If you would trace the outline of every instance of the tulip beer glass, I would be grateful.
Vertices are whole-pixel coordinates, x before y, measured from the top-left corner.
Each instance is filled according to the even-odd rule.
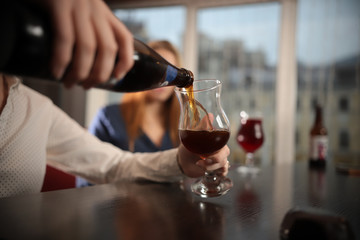
[[[259,168],[255,167],[254,160],[254,153],[257,149],[261,147],[264,141],[264,134],[262,124],[262,117],[261,113],[250,114],[243,111],[240,114],[241,125],[237,135],[237,140],[238,144],[242,147],[246,154],[245,166],[240,167],[238,170],[244,173],[250,173],[255,174],[259,172]]]
[[[229,128],[229,121],[224,111],[221,106],[220,102],[221,82],[218,80],[195,80],[193,85],[187,88],[176,88],[175,91],[180,102],[181,112],[179,124],[179,133],[182,144],[190,151],[205,159],[211,154],[216,152],[226,145],[230,135]],[[204,177],[192,184],[191,188],[193,192],[205,198],[219,196],[225,194],[232,186],[231,180],[222,176],[215,171],[210,172],[206,172]]]

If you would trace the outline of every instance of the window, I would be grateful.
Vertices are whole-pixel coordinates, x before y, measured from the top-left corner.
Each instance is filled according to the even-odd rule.
[[[306,0],[270,2],[254,1],[250,4],[235,5],[243,0],[231,0],[217,1],[215,8],[214,1],[193,0],[184,6],[156,7],[146,8],[148,0],[135,0],[138,9],[114,10],[115,15],[127,24],[136,37],[146,40],[166,38],[173,42],[184,54],[197,74],[197,78],[217,78],[223,81],[222,103],[231,123],[231,137],[229,144],[232,154],[229,159],[236,161],[242,158],[242,151],[235,141],[235,134],[239,127],[239,111],[244,110],[260,110],[266,118],[264,121],[265,143],[258,153],[263,162],[272,162],[273,155],[285,152],[278,147],[275,154],[275,132],[282,128],[279,118],[275,120],[275,114],[283,120],[292,114],[292,109],[288,109],[288,105],[278,104],[286,101],[288,95],[277,92],[279,86],[291,87],[291,92],[296,89],[296,118],[289,117],[291,124],[296,124],[296,128],[292,135],[295,141],[295,157],[299,160],[308,158],[308,134],[313,122],[313,106],[317,102],[323,105],[323,120],[329,131],[330,155],[335,156],[340,147],[340,129],[348,131],[349,141],[348,153],[359,157],[360,151],[357,143],[360,139],[360,128],[356,127],[360,120],[360,39],[359,16],[360,0]],[[285,61],[278,61],[278,49],[284,56],[292,44],[292,29],[296,32],[296,58],[297,87],[293,90],[291,81],[285,82],[279,76],[287,66],[288,60],[293,61],[292,55]],[[295,27],[288,23],[295,20],[288,15],[297,17]],[[347,114],[337,114],[340,109]],[[158,4],[165,4],[167,1],[159,1]],[[285,31],[280,31],[280,26],[284,26]],[[279,45],[280,40],[288,44]],[[119,0],[116,7],[122,7]],[[348,99],[339,101],[342,96]],[[280,97],[282,101],[274,102]],[[284,138],[278,136],[277,141]],[[152,7],[158,3],[151,3]],[[291,126],[286,128],[292,130]]]
[[[348,104],[348,99],[346,97],[342,96],[339,99],[339,111],[342,112],[348,112],[349,106],[348,107],[349,102]]]
[[[346,149],[349,155],[359,157],[359,145],[349,143],[360,142],[360,128],[356,127],[360,121],[360,107],[350,109],[350,103],[358,104],[360,97],[360,30],[359,26],[360,18],[360,1],[356,0],[298,0],[297,39],[298,85],[298,99],[301,103],[302,108],[297,108],[297,130],[306,134],[311,127],[313,113],[310,100],[323,104],[323,114],[324,122],[328,130],[331,155],[336,157],[340,151]],[[307,157],[308,142],[299,142],[296,147],[299,159]],[[348,114],[336,114],[340,112]]]
[[[243,151],[236,141],[236,134],[240,126],[240,111],[262,111],[265,136],[265,143],[256,153],[264,164],[271,162],[274,148],[273,143],[274,136],[275,102],[275,89],[280,13],[280,3],[261,3],[226,7],[206,8],[198,10],[197,18],[198,48],[198,75],[199,79],[210,78],[217,78],[223,82],[222,93],[222,104],[231,124],[231,137],[228,143],[232,153],[231,160],[236,161],[243,159]]]
[[[349,135],[347,131],[345,130],[341,130],[339,134],[339,147],[342,149],[348,149],[349,147]]]
[[[138,39],[146,42],[152,40],[166,39],[182,50],[183,38],[184,36],[186,11],[185,7],[181,6],[172,6],[170,7],[156,7],[150,8],[130,9],[122,10],[118,9],[113,11],[116,17],[120,19],[128,28],[133,34]]]

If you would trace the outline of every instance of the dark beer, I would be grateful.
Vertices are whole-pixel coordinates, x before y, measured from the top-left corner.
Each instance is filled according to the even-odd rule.
[[[183,144],[188,150],[192,152],[200,155],[204,157],[215,152],[219,150],[224,146],[225,146],[229,138],[230,134],[229,130],[213,130],[209,131],[203,130],[181,130],[180,128],[179,132],[181,140]]]

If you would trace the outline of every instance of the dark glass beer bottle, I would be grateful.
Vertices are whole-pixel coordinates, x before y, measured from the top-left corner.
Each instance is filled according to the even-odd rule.
[[[50,63],[52,47],[52,29],[49,23],[49,17],[43,12],[20,1],[0,1],[0,30],[2,34],[0,38],[0,72],[31,78],[35,78],[49,80],[55,80],[50,71]],[[192,72],[183,68],[178,68],[169,63],[152,49],[139,40],[134,39],[134,67],[121,79],[110,78],[108,82],[101,84],[95,87],[120,92],[130,92],[146,90],[160,87],[169,86],[187,87],[191,85],[193,81],[193,76]]]
[[[310,132],[310,166],[317,167],[325,167],[326,163],[327,152],[328,144],[328,139],[327,130],[323,123],[322,107],[320,105],[316,105],[316,111],[315,120]]]

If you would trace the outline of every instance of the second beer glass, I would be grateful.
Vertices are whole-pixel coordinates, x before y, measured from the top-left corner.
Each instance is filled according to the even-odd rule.
[[[238,143],[243,149],[246,153],[245,166],[238,167],[238,171],[242,173],[256,174],[261,170],[255,166],[254,161],[254,152],[260,148],[263,144],[264,140],[264,133],[262,123],[263,119],[262,118],[262,113],[258,112],[252,114],[242,111],[240,114],[241,121],[241,125],[237,135],[236,139]]]

